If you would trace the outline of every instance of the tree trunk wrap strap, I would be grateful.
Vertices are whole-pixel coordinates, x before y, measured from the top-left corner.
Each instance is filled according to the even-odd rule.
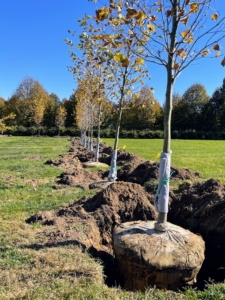
[[[99,157],[99,147],[100,139],[101,138],[97,137],[96,142],[96,147],[95,154],[95,158],[98,159]]]
[[[159,178],[159,183],[156,194],[155,199],[155,208],[157,212],[168,213],[168,209],[169,189],[169,180],[173,173],[170,174],[170,160],[171,154],[162,152],[160,159]]]
[[[109,181],[115,181],[117,178],[117,151],[115,150],[114,149],[111,155],[111,164],[109,173],[108,177]]]

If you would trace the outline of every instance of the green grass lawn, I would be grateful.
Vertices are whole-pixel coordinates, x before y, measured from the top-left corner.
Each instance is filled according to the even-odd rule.
[[[220,180],[221,182],[225,183],[225,141],[194,140],[172,140],[171,143],[172,156],[171,157],[171,164],[179,168],[185,168],[189,169],[194,172],[199,172],[201,176],[204,180],[211,178],[215,178]],[[126,150],[144,158],[147,160],[160,161],[156,157],[158,153],[162,151],[163,144],[163,140],[159,139],[119,139],[119,147],[126,145]],[[113,146],[114,140],[105,138],[102,140],[112,146]]]
[[[43,231],[50,234],[53,229],[37,224],[26,224],[26,218],[39,211],[54,209],[67,205],[86,195],[94,194],[94,190],[86,192],[80,188],[68,186],[64,186],[59,190],[52,189],[58,177],[63,171],[51,165],[43,164],[49,159],[57,159],[59,154],[67,153],[71,143],[67,138],[6,137],[0,139],[0,269],[0,300],[19,299],[39,300],[52,299],[102,300],[109,299],[137,300],[202,299],[223,299],[225,291],[225,284],[211,285],[207,291],[203,292],[188,289],[185,293],[177,293],[161,291],[154,288],[148,289],[145,293],[124,291],[119,288],[108,288],[103,282],[103,273],[101,264],[90,257],[77,246],[69,245],[36,249],[30,246],[46,242],[41,234]],[[202,172],[199,168],[206,166],[209,173],[210,165],[215,174],[219,173],[218,165],[222,160],[222,150],[218,151],[218,147],[222,148],[223,142],[172,141],[173,157],[173,164],[179,166]],[[147,159],[153,160],[162,147],[162,140],[120,140],[120,146],[127,145],[127,150],[135,153]],[[111,145],[114,140],[104,140]],[[217,165],[213,157],[217,158]],[[207,153],[207,148],[211,153]]]

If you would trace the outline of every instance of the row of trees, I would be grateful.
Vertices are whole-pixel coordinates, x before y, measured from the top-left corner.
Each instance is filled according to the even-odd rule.
[[[216,133],[225,131],[225,79],[224,79],[221,87],[216,89],[211,97],[208,95],[204,86],[200,84],[194,84],[185,91],[183,95],[175,94],[173,96],[173,103],[172,126],[172,130],[183,131],[187,130],[208,132],[210,131]]]
[[[12,96],[6,101],[0,96],[0,120],[13,114],[15,118],[8,118],[4,120],[9,125],[29,127],[36,126],[40,131],[43,126],[48,128],[55,127],[60,129],[63,127],[69,128],[73,127],[78,128],[82,119],[81,115],[86,113],[87,117],[86,121],[90,123],[90,116],[92,115],[92,121],[94,129],[98,128],[99,106],[101,113],[101,127],[104,129],[109,128],[114,129],[116,125],[116,120],[118,108],[116,104],[108,99],[106,93],[101,104],[98,96],[95,103],[90,102],[87,106],[77,100],[84,92],[81,81],[78,87],[69,99],[64,98],[61,102],[57,95],[53,93],[49,94],[46,92],[39,82],[31,78],[25,78],[20,84]],[[173,96],[172,131],[182,132],[187,130],[196,131],[209,132],[210,131],[216,133],[225,131],[225,80],[224,78],[221,87],[216,88],[211,98],[207,93],[205,88],[201,83],[194,84],[187,89],[182,95],[174,92]],[[163,108],[155,98],[152,89],[145,85],[141,90],[138,96],[132,99],[127,99],[121,122],[121,128],[124,130],[163,130]],[[87,101],[87,95],[83,94],[84,100]],[[93,115],[89,112],[93,109]],[[85,107],[88,109],[85,113]]]

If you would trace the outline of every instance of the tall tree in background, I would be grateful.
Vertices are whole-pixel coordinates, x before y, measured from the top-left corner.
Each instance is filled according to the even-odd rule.
[[[204,107],[209,101],[210,99],[205,88],[202,84],[196,83],[198,84],[194,84],[187,89],[182,96],[182,100],[183,104],[186,109],[183,115],[183,117],[185,120],[186,129],[194,130],[198,130],[201,126],[201,114]]]
[[[159,103],[154,96],[154,91],[146,85],[139,91],[138,95],[134,96],[129,103],[128,108],[124,112],[123,121],[122,119],[121,126],[125,129],[130,129],[130,128],[138,130],[144,130],[148,129],[152,130],[156,129],[156,125],[159,118],[162,117],[162,110]]]
[[[5,99],[1,97],[0,98],[0,118],[2,118],[4,116],[5,112],[6,104],[5,103]]]
[[[69,99],[64,98],[63,101],[63,106],[65,107],[67,114],[65,124],[66,127],[73,127],[77,128],[76,119],[76,115],[77,99],[76,92],[70,96]]]
[[[37,113],[37,107],[43,106],[45,109],[49,103],[50,99],[48,94],[39,82],[30,77],[26,77],[19,85],[12,97],[8,100],[7,110],[10,114],[15,112],[18,124],[26,126],[31,126],[36,124],[34,118]],[[12,109],[12,111],[8,110]]]
[[[59,106],[56,111],[56,115],[55,124],[58,129],[58,135],[60,135],[60,131],[65,125],[66,115],[66,111],[64,107],[63,106]]]

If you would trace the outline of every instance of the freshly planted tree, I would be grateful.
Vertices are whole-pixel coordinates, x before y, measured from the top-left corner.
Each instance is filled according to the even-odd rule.
[[[101,65],[108,69],[108,78],[114,83],[112,96],[115,101],[118,101],[117,110],[117,118],[116,133],[112,155],[110,172],[108,177],[110,181],[115,181],[117,178],[117,172],[116,167],[118,144],[120,127],[123,109],[125,108],[128,98],[134,94],[134,88],[137,83],[144,84],[142,77],[147,77],[147,71],[144,65],[144,59],[139,57],[143,50],[140,48],[139,43],[134,41],[134,38],[131,24],[127,24],[124,20],[122,13],[122,2],[114,4],[112,0],[109,7],[104,6],[104,7],[96,11],[96,15],[94,19],[97,25],[95,26],[92,18],[88,33],[86,27],[84,28],[83,36],[88,36],[98,53],[101,51],[101,55],[95,56],[96,61]],[[81,20],[81,24],[86,25],[90,17],[87,16]],[[141,39],[143,38],[143,34],[141,33],[137,36]]]
[[[164,137],[163,150],[160,161],[160,173],[159,184],[155,204],[156,208],[159,213],[158,221],[156,225],[157,230],[165,231],[166,227],[168,207],[170,169],[171,120],[172,108],[172,97],[174,84],[176,79],[180,74],[184,70],[193,62],[199,58],[209,56],[210,51],[215,52],[215,57],[219,57],[221,47],[219,43],[225,37],[224,28],[224,17],[220,17],[214,0],[199,0],[191,2],[190,0],[174,0],[154,1],[136,0],[118,1],[110,0],[109,6],[104,6],[103,8],[96,11],[96,21],[101,22],[107,20],[109,28],[113,23],[117,28],[117,22],[125,27],[129,26],[130,37],[132,37],[132,44],[139,45],[138,52],[133,46],[131,50],[141,58],[165,67],[167,76],[165,108],[164,113]],[[111,18],[111,11],[118,11],[118,19]],[[222,66],[225,66],[225,58],[221,62]],[[140,32],[144,37],[140,38]],[[125,48],[124,44],[121,45]]]

